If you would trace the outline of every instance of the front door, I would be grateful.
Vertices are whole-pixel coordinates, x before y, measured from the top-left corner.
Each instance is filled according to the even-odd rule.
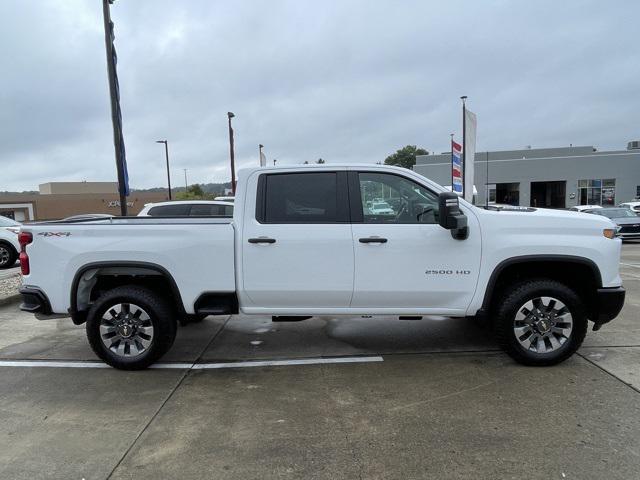
[[[354,257],[347,196],[346,171],[316,171],[306,173],[295,172],[287,173],[258,173],[248,184],[248,191],[257,191],[257,209],[250,201],[245,205],[241,248],[243,252],[241,277],[244,283],[242,291],[246,295],[245,310],[251,313],[263,308],[276,312],[300,311],[307,308],[313,310],[343,308],[349,307],[353,288]]]
[[[469,237],[464,240],[453,239],[450,231],[438,225],[438,195],[410,178],[397,174],[361,171],[349,173],[350,194],[352,199],[353,234],[355,258],[354,292],[351,307],[356,308],[387,308],[397,311],[413,310],[418,313],[464,314],[474,294],[480,268],[480,234],[476,217],[467,209],[462,211],[467,214],[469,225]]]

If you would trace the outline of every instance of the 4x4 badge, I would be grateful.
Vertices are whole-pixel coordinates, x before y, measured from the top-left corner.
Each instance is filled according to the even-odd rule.
[[[60,237],[67,237],[71,235],[71,232],[39,232],[38,235],[46,237],[53,237],[51,236]]]

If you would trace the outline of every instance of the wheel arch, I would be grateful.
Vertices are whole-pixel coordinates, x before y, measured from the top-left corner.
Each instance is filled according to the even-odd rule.
[[[487,284],[481,309],[483,313],[488,314],[492,309],[494,301],[507,284],[519,279],[527,277],[531,278],[538,277],[546,278],[560,281],[577,290],[577,294],[584,294],[593,291],[594,295],[598,288],[602,287],[602,280],[600,271],[596,264],[588,258],[568,255],[527,255],[506,259],[499,263],[494,269]],[[587,309],[591,315],[594,306],[590,304],[593,296],[586,296]],[[560,265],[565,268],[559,269]]]
[[[172,295],[180,315],[186,315],[180,291],[175,280],[168,270],[160,265],[150,262],[128,261],[104,261],[102,262],[92,262],[84,265],[77,270],[72,281],[70,296],[69,312],[74,323],[78,325],[85,322],[87,313],[90,307],[91,297],[96,285],[100,285],[98,277],[105,277],[111,279],[119,277],[131,277],[133,283],[147,286],[152,283],[160,285]]]

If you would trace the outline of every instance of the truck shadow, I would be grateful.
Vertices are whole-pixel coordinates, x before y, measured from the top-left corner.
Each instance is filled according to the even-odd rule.
[[[396,317],[354,318],[316,317],[299,322],[272,322],[270,317],[232,316],[201,357],[202,361],[225,361],[255,359],[294,358],[372,354],[499,351],[488,330],[467,319],[453,319],[438,317],[426,317],[422,320],[400,321]],[[195,328],[203,328],[211,320],[207,318],[201,325],[194,325]]]

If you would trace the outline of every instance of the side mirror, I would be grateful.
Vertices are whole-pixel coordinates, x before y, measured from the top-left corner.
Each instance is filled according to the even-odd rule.
[[[439,194],[439,222],[440,226],[451,231],[452,237],[459,240],[466,239],[468,235],[467,218],[460,209],[459,204],[459,199],[458,195],[452,192],[443,192]]]

